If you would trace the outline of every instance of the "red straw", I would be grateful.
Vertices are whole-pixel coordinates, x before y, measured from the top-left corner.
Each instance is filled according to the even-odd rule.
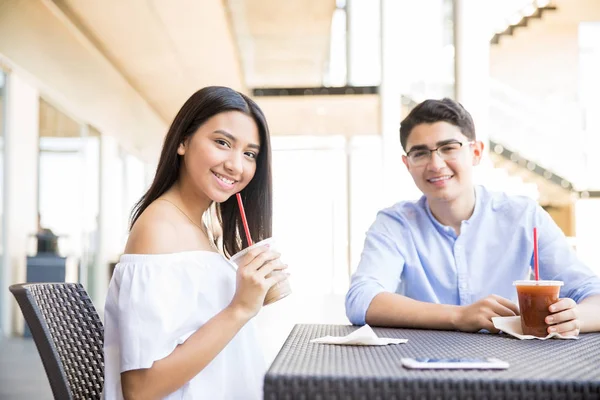
[[[537,228],[535,227],[533,228],[534,244],[534,270],[535,280],[539,280],[539,270],[538,249],[538,235]]]
[[[240,193],[236,193],[236,195],[240,211],[240,213],[246,236],[248,241],[248,246],[252,246],[253,243],[251,238],[249,229],[247,221],[243,204]]]

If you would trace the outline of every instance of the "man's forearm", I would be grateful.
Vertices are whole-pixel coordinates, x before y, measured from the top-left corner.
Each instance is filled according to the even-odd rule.
[[[581,303],[578,304],[577,309],[579,314],[578,319],[580,320],[581,324],[580,332],[596,332],[600,331],[600,295],[596,295],[585,298]]]
[[[393,293],[383,292],[374,297],[366,313],[366,322],[370,325],[379,326],[452,330],[456,329],[456,321],[458,317],[459,306],[437,304],[417,301],[401,295]]]

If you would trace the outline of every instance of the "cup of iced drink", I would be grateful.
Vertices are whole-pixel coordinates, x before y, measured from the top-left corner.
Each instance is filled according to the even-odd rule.
[[[291,289],[288,278],[277,283],[268,290],[263,305],[267,305],[275,302],[291,294]],[[252,249],[268,245],[271,250],[276,250],[273,238],[267,238],[248,247],[242,250],[231,257],[230,261],[238,265],[239,260]],[[285,274],[283,271],[277,270],[266,276],[269,277]]]
[[[539,337],[544,337],[548,335],[547,326],[545,319],[550,313],[549,306],[558,301],[560,289],[564,282],[560,281],[539,280],[523,280],[513,282],[518,294],[522,330],[524,335],[531,335]]]

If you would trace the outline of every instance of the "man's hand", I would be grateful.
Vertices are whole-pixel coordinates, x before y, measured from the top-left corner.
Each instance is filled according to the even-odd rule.
[[[551,325],[547,328],[548,333],[559,333],[565,336],[577,336],[580,332],[581,324],[577,307],[577,303],[572,299],[568,298],[562,298],[557,302],[549,306],[550,315],[545,320],[546,324]]]
[[[458,316],[454,324],[459,331],[476,332],[482,329],[488,330],[490,332],[497,333],[500,331],[494,327],[491,318],[499,316],[512,316],[519,315],[519,310],[516,304],[498,295],[490,295],[470,305],[459,307]]]

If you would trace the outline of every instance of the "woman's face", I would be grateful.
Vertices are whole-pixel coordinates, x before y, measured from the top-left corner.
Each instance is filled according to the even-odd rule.
[[[178,154],[183,157],[181,174],[185,174],[181,180],[192,185],[192,191],[203,194],[212,201],[220,203],[225,201],[231,196],[245,188],[255,174],[258,154],[260,150],[260,139],[257,125],[251,117],[238,111],[230,111],[217,114],[209,119],[178,148]]]

